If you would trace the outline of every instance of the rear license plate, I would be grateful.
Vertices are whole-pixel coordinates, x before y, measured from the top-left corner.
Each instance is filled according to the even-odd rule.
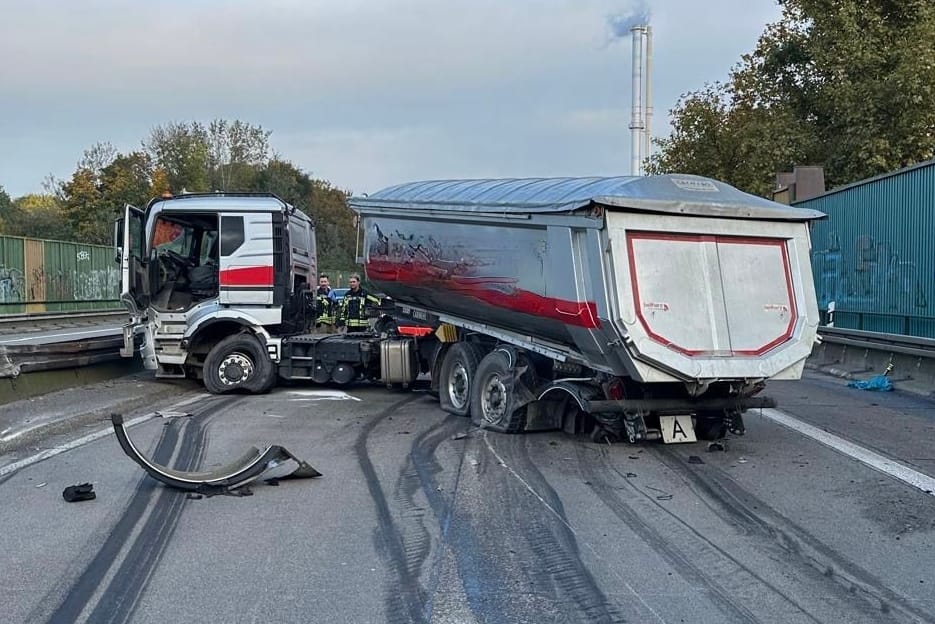
[[[680,415],[674,415],[660,416],[660,426],[662,433],[664,443],[688,443],[697,441],[693,427],[691,415],[685,414]]]

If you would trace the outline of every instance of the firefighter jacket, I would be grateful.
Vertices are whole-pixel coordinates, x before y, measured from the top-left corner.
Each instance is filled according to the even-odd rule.
[[[328,288],[319,287],[316,292],[315,305],[315,325],[333,325],[335,322],[336,306],[335,295],[332,289]]]
[[[367,328],[369,322],[366,305],[379,305],[380,301],[378,298],[368,293],[361,287],[356,292],[352,290],[347,292],[341,303],[341,314],[344,323],[349,331],[359,331]]]

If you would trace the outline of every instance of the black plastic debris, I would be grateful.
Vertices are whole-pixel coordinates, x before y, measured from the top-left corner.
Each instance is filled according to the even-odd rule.
[[[715,441],[708,444],[707,451],[709,452],[722,451],[726,451],[726,444],[722,441]]]
[[[96,498],[96,494],[93,490],[93,484],[89,483],[67,486],[62,493],[63,498],[68,502],[77,502],[81,501],[92,500]]]
[[[706,463],[698,456],[692,455],[690,457],[689,455],[687,462],[691,464],[702,464]]]

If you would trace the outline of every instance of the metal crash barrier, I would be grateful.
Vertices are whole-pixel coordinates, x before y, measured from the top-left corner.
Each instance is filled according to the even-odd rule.
[[[135,446],[128,436],[124,424],[123,415],[114,413],[110,416],[120,445],[124,452],[153,478],[171,487],[204,495],[222,494],[244,486],[256,480],[267,471],[291,461],[297,464],[297,468],[284,476],[277,476],[278,479],[314,478],[322,474],[307,463],[299,459],[283,447],[276,445],[269,446],[263,452],[253,446],[238,460],[212,471],[200,472],[177,471],[154,462],[142,454]]]

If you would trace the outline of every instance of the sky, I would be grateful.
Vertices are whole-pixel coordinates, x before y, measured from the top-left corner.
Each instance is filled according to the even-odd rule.
[[[666,136],[670,131],[668,114],[681,95],[727,77],[731,67],[753,49],[766,24],[778,20],[781,8],[771,0],[302,0],[0,0],[0,184],[12,197],[39,191],[46,176],[68,179],[85,149],[102,140],[125,152],[137,149],[152,127],[174,121],[237,119],[272,130],[270,142],[276,153],[314,175],[360,195],[406,181],[447,178],[628,175],[630,168],[631,45],[629,35],[615,39],[613,24],[634,15],[648,15],[653,29],[653,135]]]

